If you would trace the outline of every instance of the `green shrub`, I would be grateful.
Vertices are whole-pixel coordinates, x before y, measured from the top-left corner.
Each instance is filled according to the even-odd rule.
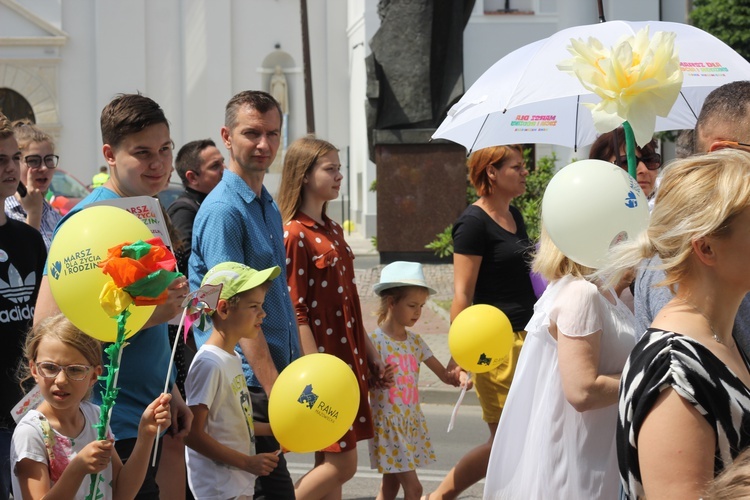
[[[453,248],[452,231],[452,224],[445,228],[442,232],[436,235],[436,239],[424,246],[427,248],[433,250],[436,255],[441,258],[444,258],[452,255],[454,250]]]

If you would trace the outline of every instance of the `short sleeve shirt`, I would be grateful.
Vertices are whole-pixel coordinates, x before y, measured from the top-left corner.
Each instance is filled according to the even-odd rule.
[[[620,387],[617,439],[617,450],[621,481],[628,498],[644,497],[637,445],[639,433],[646,418],[663,390],[671,388],[683,399],[700,413],[716,434],[716,445],[714,450],[706,450],[714,459],[714,476],[719,473],[734,460],[741,451],[750,445],[750,391],[732,371],[708,349],[692,338],[672,332],[653,329],[649,329],[633,350],[622,372]]]
[[[255,455],[254,432],[251,400],[242,370],[240,357],[235,353],[231,354],[216,346],[204,345],[197,353],[191,365],[185,384],[187,402],[189,406],[205,405],[208,410],[204,431],[221,444],[245,455]],[[205,456],[190,448],[186,448],[186,456],[189,484],[196,498],[221,500],[246,495],[252,496],[254,490],[255,476],[251,473],[217,461]]]
[[[456,254],[481,256],[482,260],[474,292],[473,304],[490,304],[500,309],[508,316],[514,331],[523,330],[533,313],[533,307],[536,299],[530,277],[529,253],[531,248],[522,215],[515,207],[509,207],[517,228],[516,233],[511,233],[500,226],[483,210],[478,206],[470,205],[457,220],[453,228],[454,251]]]
[[[13,435],[11,445],[11,466],[14,497],[21,499],[20,485],[14,468],[20,461],[27,459],[47,465],[52,486],[56,483],[75,456],[90,443],[97,440],[97,430],[92,426],[99,422],[100,412],[99,407],[84,400],[79,407],[86,421],[79,436],[69,437],[54,430],[45,416],[36,410],[29,410],[19,423]],[[112,483],[112,463],[100,473],[99,484],[100,500],[107,500],[113,498]],[[89,492],[91,476],[87,475],[82,482],[74,498],[80,500],[86,498]],[[112,435],[108,428],[107,434],[111,439]]]
[[[0,428],[13,428],[15,424],[10,414],[11,410],[23,395],[18,384],[14,382],[18,365],[23,358],[23,346],[27,332],[32,324],[47,252],[41,236],[36,229],[23,222],[8,218],[5,224],[0,225],[0,333],[0,371],[2,383],[0,387]]]

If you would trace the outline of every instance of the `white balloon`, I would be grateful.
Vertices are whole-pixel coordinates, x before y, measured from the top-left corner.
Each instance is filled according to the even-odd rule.
[[[606,256],[611,246],[623,241],[634,238],[648,226],[649,212],[647,198],[636,181],[623,169],[611,163],[600,160],[588,159],[575,162],[561,169],[551,180],[546,189],[542,202],[542,216],[543,224],[549,236],[562,253],[572,260],[582,265],[597,269],[606,264]]]

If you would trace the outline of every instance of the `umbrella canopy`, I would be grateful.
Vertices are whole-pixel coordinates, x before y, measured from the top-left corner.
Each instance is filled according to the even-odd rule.
[[[680,95],[666,118],[657,117],[656,131],[693,128],[705,98],[715,88],[730,82],[750,79],[750,63],[723,42],[702,30],[686,24],[651,21],[639,22],[611,21],[565,29],[547,38],[519,48],[501,59],[483,74],[451,109],[432,139],[445,139],[464,145],[469,152],[494,145],[525,143],[547,143],[576,148],[592,143],[597,136],[591,113],[583,104],[600,102],[600,98],[582,86],[578,79],[559,70],[557,65],[571,56],[567,49],[571,39],[595,37],[605,46],[614,46],[623,36],[632,36],[648,25],[651,35],[658,31],[675,32],[675,43],[684,79]]]

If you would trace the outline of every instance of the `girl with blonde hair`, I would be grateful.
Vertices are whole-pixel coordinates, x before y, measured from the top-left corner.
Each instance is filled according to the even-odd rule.
[[[421,336],[411,330],[421,316],[421,312],[429,296],[437,292],[427,285],[421,264],[416,262],[396,261],[384,267],[380,275],[380,282],[373,286],[373,290],[381,299],[377,314],[377,329],[369,335],[375,347],[388,364],[394,366],[394,386],[384,389],[371,388],[370,400],[375,426],[375,435],[369,446],[371,466],[383,474],[377,500],[396,500],[399,489],[403,488],[404,500],[420,500],[423,489],[416,472],[417,468],[425,467],[436,460],[435,452],[431,444],[426,420],[421,408],[418,391],[420,366],[423,362],[446,384],[457,385],[441,362],[437,359]],[[460,377],[461,386],[472,387],[466,372],[462,371]]]
[[[28,364],[21,381],[33,377],[44,399],[36,409],[28,410],[14,431],[11,444],[11,467],[14,498],[23,499],[59,498],[84,499],[90,491],[89,475],[99,475],[98,488],[102,499],[135,497],[145,477],[154,440],[160,427],[165,428],[171,421],[169,403],[171,395],[161,394],[144,411],[140,421],[137,442],[129,460],[123,464],[115,448],[111,431],[107,428],[107,439],[99,440],[94,425],[100,422],[99,407],[88,401],[91,389],[103,371],[101,363],[101,344],[78,329],[61,313],[41,321],[29,332],[25,345],[25,354]]]

